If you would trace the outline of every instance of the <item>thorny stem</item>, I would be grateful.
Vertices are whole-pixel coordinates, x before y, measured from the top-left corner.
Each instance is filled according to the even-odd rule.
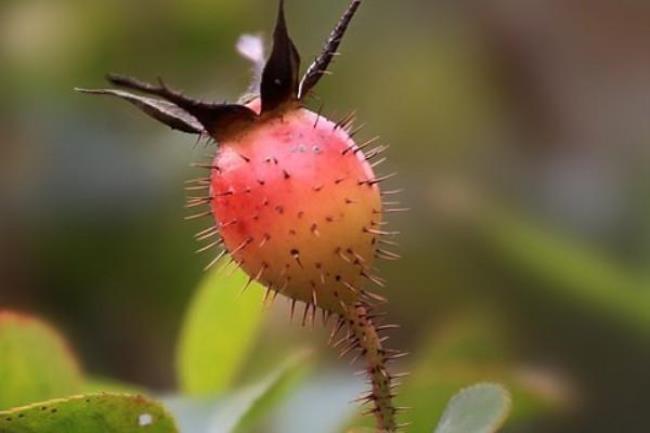
[[[393,390],[394,386],[393,379],[386,366],[387,362],[395,356],[385,349],[382,344],[382,340],[374,323],[369,305],[360,303],[346,309],[346,318],[350,341],[360,352],[360,357],[366,361],[366,372],[372,387],[371,391],[360,399],[375,406],[368,413],[374,414],[377,423],[378,433],[393,433],[399,429],[396,419],[397,408],[393,405]]]

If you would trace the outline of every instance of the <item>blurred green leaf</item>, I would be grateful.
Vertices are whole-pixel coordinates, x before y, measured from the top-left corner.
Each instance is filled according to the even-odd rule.
[[[79,392],[82,384],[81,374],[77,362],[64,341],[52,328],[40,321],[31,317],[8,312],[0,312],[0,410],[34,402],[72,394]]]
[[[86,377],[82,387],[82,393],[97,393],[104,392],[130,394],[142,394],[145,390],[135,385],[122,382],[110,378],[100,377]]]
[[[618,265],[614,261],[548,230],[508,211],[492,209],[490,212],[486,211],[480,221],[483,232],[493,249],[518,272],[524,272],[537,281],[541,281],[549,292],[562,299],[563,303],[570,302],[585,309],[605,315],[614,320],[622,321],[646,332],[650,331],[650,280]]]
[[[403,416],[402,422],[411,421],[410,433],[423,433],[431,431],[431,426],[435,425],[442,414],[444,408],[451,396],[459,389],[469,384],[488,380],[505,384],[512,392],[515,403],[513,418],[518,419],[531,417],[541,412],[559,408],[565,403],[564,395],[557,395],[547,392],[547,388],[554,389],[563,389],[554,383],[555,378],[543,378],[538,381],[548,386],[541,386],[525,380],[520,373],[520,366],[514,362],[511,350],[506,343],[509,339],[503,327],[485,315],[476,314],[469,317],[456,319],[448,324],[445,329],[432,335],[421,347],[425,348],[412,370],[412,374],[398,393],[398,405],[413,408]]]
[[[206,275],[191,303],[181,333],[177,356],[178,378],[182,392],[191,395],[214,395],[224,391],[232,384],[251,349],[259,330],[263,314],[262,308],[263,290],[259,284],[252,283],[245,292],[241,293],[249,278],[244,272],[238,269],[233,274],[226,270],[222,262],[215,270]]]
[[[261,382],[242,391],[232,398],[229,410],[225,411],[223,419],[216,421],[220,425],[232,425],[233,429],[223,431],[230,431],[241,433],[248,431],[267,414],[293,390],[304,377],[309,366],[308,360],[310,352],[302,352],[293,356],[281,367]],[[235,420],[237,412],[241,415]]]
[[[176,416],[184,433],[243,433],[249,431],[267,415],[303,378],[308,366],[308,352],[301,352],[287,360],[280,368],[259,382],[241,389],[229,395],[218,398],[191,398],[183,397],[166,399],[168,406]]]
[[[500,385],[492,384],[478,384],[465,389],[454,396],[448,404],[434,433],[494,433],[503,425],[511,408],[511,399],[507,390]]]
[[[0,433],[127,433],[136,432],[159,433],[176,433],[177,429],[173,420],[161,405],[140,396],[109,394],[90,394],[63,399],[53,400],[7,411],[0,412]]]

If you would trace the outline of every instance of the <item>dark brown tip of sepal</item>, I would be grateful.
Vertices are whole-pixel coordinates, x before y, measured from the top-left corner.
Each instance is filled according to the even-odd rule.
[[[320,55],[314,61],[307,70],[301,81],[298,95],[300,99],[304,98],[316,85],[327,71],[333,59],[338,54],[338,49],[347,30],[353,18],[361,4],[363,0],[352,0],[350,4],[331,33]]]
[[[176,106],[197,120],[206,132],[216,139],[221,138],[237,125],[254,122],[257,117],[256,113],[243,105],[233,104],[208,103],[190,98],[177,91],[171,89],[161,80],[155,85],[137,80],[133,78],[109,73],[107,80],[117,86],[126,88],[157,96]]]
[[[280,0],[276,25],[273,40],[273,50],[265,66],[262,77],[261,87],[262,113],[271,111],[290,100],[297,99],[299,80],[300,56],[288,33],[284,10],[284,0]]]

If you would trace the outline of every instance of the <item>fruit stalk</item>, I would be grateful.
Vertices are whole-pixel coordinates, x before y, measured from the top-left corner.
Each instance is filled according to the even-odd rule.
[[[348,343],[343,349],[344,353],[354,349],[358,350],[358,355],[365,360],[366,366],[365,371],[371,386],[371,390],[359,399],[362,403],[368,403],[374,406],[365,413],[374,415],[376,419],[378,432],[383,433],[394,433],[401,427],[397,424],[396,415],[398,410],[393,403],[394,389],[397,385],[387,367],[389,361],[403,355],[383,347],[383,343],[388,337],[380,337],[379,332],[381,328],[376,327],[373,321],[374,317],[370,306],[364,303],[359,303],[346,309],[344,320],[347,325],[348,333],[346,339]]]

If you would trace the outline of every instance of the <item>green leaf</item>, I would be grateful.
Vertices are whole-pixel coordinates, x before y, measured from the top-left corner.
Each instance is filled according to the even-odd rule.
[[[104,392],[126,394],[141,394],[145,392],[145,390],[139,386],[122,382],[109,378],[93,376],[89,377],[87,376],[83,385],[82,386],[82,390],[83,394]]]
[[[509,393],[504,387],[494,384],[478,384],[465,389],[454,396],[449,403],[434,433],[494,433],[503,425],[511,409],[511,399]]]
[[[110,394],[90,394],[63,399],[53,400],[7,411],[0,412],[0,433],[154,433],[174,433],[178,431],[173,420],[162,406],[141,396]]]
[[[512,392],[515,405],[513,419],[528,419],[547,411],[557,410],[563,407],[571,397],[567,386],[556,377],[540,374],[538,381],[531,381],[522,373],[524,369],[518,364],[507,342],[511,340],[507,333],[507,327],[501,325],[498,321],[486,314],[475,313],[467,317],[462,317],[450,322],[433,334],[420,346],[424,348],[412,369],[412,375],[406,380],[397,397],[398,406],[412,407],[400,421],[412,422],[409,433],[427,433],[440,417],[447,402],[457,390],[469,384],[488,380],[505,384]]]
[[[249,278],[244,272],[238,269],[230,275],[223,264],[208,274],[200,285],[187,313],[181,334],[177,355],[178,377],[181,389],[184,393],[195,396],[217,394],[227,389],[237,376],[242,365],[249,354],[260,329],[260,324],[263,316],[262,303],[264,291],[260,285],[252,282],[245,292],[241,293]]]
[[[240,399],[238,406],[242,415],[237,422],[235,427],[232,431],[239,433],[247,432],[261,420],[289,394],[291,390],[295,389],[305,376],[309,366],[308,360],[310,356],[310,351],[304,351],[293,356],[288,360],[274,373],[267,377],[264,381],[253,386],[243,392],[246,397],[245,399]],[[246,399],[248,402],[242,405]]]
[[[8,312],[0,312],[0,410],[48,399],[74,394],[80,391],[82,383],[81,373],[75,358],[69,350],[65,341],[52,328],[40,321],[31,317]]]
[[[523,272],[528,277],[543,283],[531,287],[541,286],[551,295],[563,303],[569,303],[640,330],[645,333],[650,332],[650,280],[641,272],[637,272],[619,265],[609,258],[577,242],[571,241],[505,209],[491,208],[486,207],[482,214],[479,228],[498,258],[509,264],[517,272]]]
[[[243,388],[223,398],[173,398],[166,400],[168,406],[176,416],[184,433],[243,433],[249,431],[259,423],[300,381],[304,377],[308,364],[308,352],[302,352],[292,357],[274,372],[258,383]]]

